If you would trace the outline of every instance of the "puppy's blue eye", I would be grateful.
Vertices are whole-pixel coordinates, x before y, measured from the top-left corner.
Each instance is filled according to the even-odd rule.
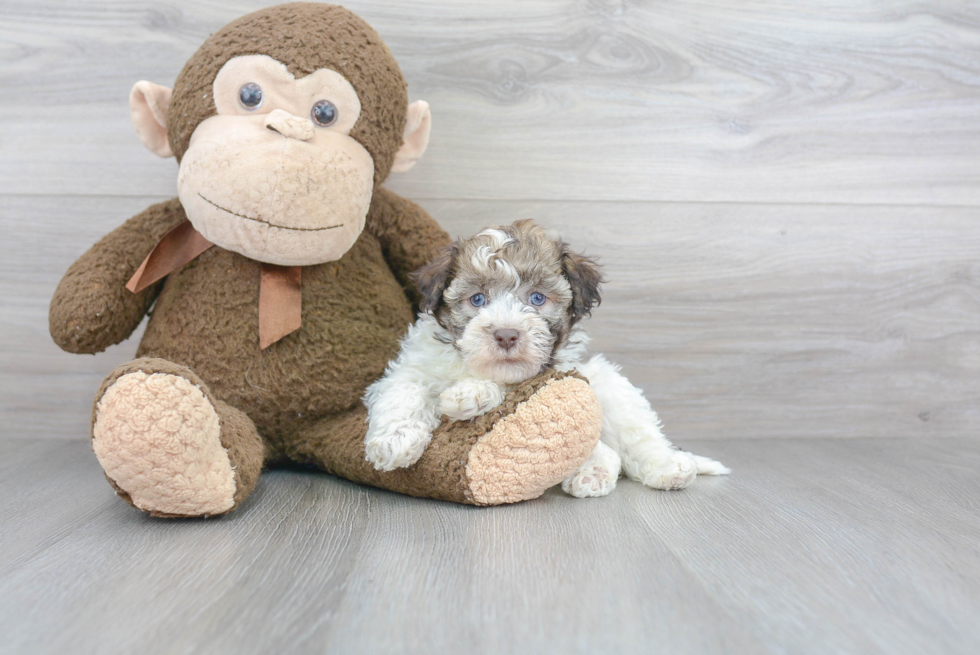
[[[311,115],[316,124],[322,127],[330,126],[337,120],[338,112],[334,104],[327,100],[320,100],[312,106]]]
[[[478,307],[482,306],[486,303],[486,299],[484,295],[480,293],[470,296],[470,301],[473,306]]]
[[[239,93],[239,100],[243,107],[248,110],[254,110],[261,104],[263,96],[262,89],[258,84],[252,83],[247,83],[240,88]]]
[[[530,294],[529,299],[529,303],[535,306],[540,306],[544,304],[546,300],[546,296],[538,292],[534,292]]]

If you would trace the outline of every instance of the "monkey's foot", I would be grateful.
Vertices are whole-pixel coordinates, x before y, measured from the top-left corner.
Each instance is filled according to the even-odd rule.
[[[573,473],[587,461],[599,441],[602,417],[598,400],[587,382],[578,376],[555,374],[510,413],[494,423],[492,429],[481,437],[469,452],[465,471],[468,484],[467,499],[477,505],[492,505],[515,502],[535,498]]]
[[[235,506],[236,480],[229,454],[221,444],[221,421],[206,387],[172,371],[182,368],[163,360],[139,360],[119,369],[107,378],[93,418],[93,449],[108,478],[119,494],[136,507],[157,516],[205,516],[225,513]]]

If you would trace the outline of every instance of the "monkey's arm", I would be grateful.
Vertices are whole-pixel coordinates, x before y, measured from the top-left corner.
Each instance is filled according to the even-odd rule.
[[[95,354],[126,339],[137,327],[159,293],[163,280],[135,294],[126,289],[125,285],[143,260],[166,233],[187,218],[178,199],[174,198],[147,208],[104,237],[71,265],[56,289],[49,309],[49,328],[54,341],[64,350],[74,353]]]
[[[411,301],[416,305],[421,299],[413,283],[408,279],[408,275],[433,259],[451,240],[450,236],[418,205],[386,189],[378,187],[375,192],[367,218],[365,229],[379,239],[386,260]]]

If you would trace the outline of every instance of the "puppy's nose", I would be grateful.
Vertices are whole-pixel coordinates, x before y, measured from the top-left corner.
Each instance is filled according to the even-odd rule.
[[[520,335],[519,331],[512,329],[498,329],[493,332],[496,341],[499,346],[508,351],[516,345]]]

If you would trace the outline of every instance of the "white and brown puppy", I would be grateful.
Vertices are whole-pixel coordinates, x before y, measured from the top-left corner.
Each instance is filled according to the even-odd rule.
[[[552,239],[530,219],[506,227],[487,229],[470,239],[457,241],[439,258],[419,271],[415,277],[423,297],[422,314],[403,340],[399,357],[389,365],[385,375],[368,389],[365,397],[370,423],[366,438],[366,458],[382,471],[410,466],[420,458],[443,414],[454,420],[467,420],[499,406],[508,391],[550,366],[562,370],[576,369],[589,379],[604,412],[601,439],[588,462],[561,484],[565,491],[576,497],[604,496],[614,489],[621,470],[630,478],[657,489],[681,489],[692,483],[698,473],[716,475],[730,472],[721,463],[675,449],[661,432],[658,417],[640,391],[619,373],[619,368],[598,354],[586,360],[587,335],[578,323],[599,303],[601,276],[594,261],[570,251],[565,243]]]

